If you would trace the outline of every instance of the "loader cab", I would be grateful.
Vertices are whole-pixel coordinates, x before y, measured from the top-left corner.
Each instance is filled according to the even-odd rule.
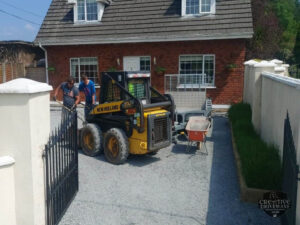
[[[100,103],[119,101],[126,100],[129,98],[122,92],[120,90],[116,83],[117,83],[123,87],[133,96],[141,101],[145,105],[151,103],[151,97],[149,92],[150,88],[150,73],[134,72],[106,72],[101,75],[102,80],[101,84]]]

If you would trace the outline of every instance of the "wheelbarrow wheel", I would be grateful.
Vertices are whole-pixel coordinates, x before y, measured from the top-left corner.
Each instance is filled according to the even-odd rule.
[[[200,150],[201,148],[202,147],[201,142],[197,142],[197,149]]]

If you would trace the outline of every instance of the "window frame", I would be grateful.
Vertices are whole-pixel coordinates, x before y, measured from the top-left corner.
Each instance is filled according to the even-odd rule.
[[[180,77],[181,67],[181,63],[180,58],[186,56],[202,56],[202,69],[204,75],[205,73],[205,56],[212,56],[213,58],[213,82],[211,83],[205,83],[205,87],[215,87],[215,82],[216,64],[216,55],[214,54],[181,54],[183,55],[179,55],[178,62],[178,74]],[[194,84],[192,83],[188,84],[184,84],[190,86],[192,88]],[[188,86],[187,88],[189,88]],[[179,83],[180,85],[180,82]]]
[[[72,63],[71,65],[72,60],[78,60],[79,63],[77,64],[79,65],[78,78],[79,82],[77,83],[75,83],[77,87],[79,85],[81,78],[80,63],[80,59],[87,58],[93,58],[97,60],[97,78],[99,78],[99,64],[98,57],[71,57],[69,60],[69,66],[70,72],[69,70],[70,77],[73,77],[72,74]],[[100,84],[95,82],[94,81],[96,89],[97,88],[100,88]],[[75,78],[76,80],[76,77],[74,77]]]
[[[83,20],[79,20],[78,17],[78,0],[74,0],[70,3],[74,4],[73,8],[74,14],[74,23],[76,24],[97,23],[101,21],[104,11],[105,5],[100,2],[96,0],[97,10],[97,18],[94,20],[87,20],[87,0],[84,0],[84,15],[85,19]]]
[[[211,2],[210,7],[210,11],[208,12],[202,12],[202,1],[204,0],[198,0],[199,2],[199,13],[195,14],[187,14],[186,10],[187,8],[187,0],[180,0],[182,1],[182,5],[181,7],[182,13],[181,11],[182,16],[190,17],[197,16],[206,15],[215,14],[216,12],[216,0],[210,0]]]

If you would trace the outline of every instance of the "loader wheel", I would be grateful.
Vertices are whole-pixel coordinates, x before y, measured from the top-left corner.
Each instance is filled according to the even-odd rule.
[[[104,153],[105,155],[107,160],[111,163],[116,165],[121,164],[125,162],[129,154],[129,148],[128,139],[123,130],[117,128],[113,128],[109,130],[108,130],[104,138]]]
[[[89,123],[82,128],[81,135],[81,145],[83,152],[87,155],[92,157],[95,156],[100,153],[103,152],[103,146],[102,148],[103,142],[103,137],[102,132],[99,126],[95,124],[91,123]]]

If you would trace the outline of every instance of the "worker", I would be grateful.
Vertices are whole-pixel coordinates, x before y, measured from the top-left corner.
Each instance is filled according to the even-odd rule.
[[[75,110],[77,105],[80,103],[79,92],[78,88],[74,86],[75,81],[73,77],[69,77],[66,82],[61,83],[56,89],[53,98],[55,102],[57,98],[57,96],[60,90],[63,92],[63,103],[64,107],[62,109],[62,118],[65,118],[68,114],[69,116],[69,112]]]
[[[95,85],[93,81],[89,80],[87,76],[84,74],[82,75],[81,76],[81,80],[82,80],[79,86],[79,91],[84,93],[85,97],[85,110],[84,108],[85,117],[85,119],[93,108],[94,108],[96,100],[96,94]]]

